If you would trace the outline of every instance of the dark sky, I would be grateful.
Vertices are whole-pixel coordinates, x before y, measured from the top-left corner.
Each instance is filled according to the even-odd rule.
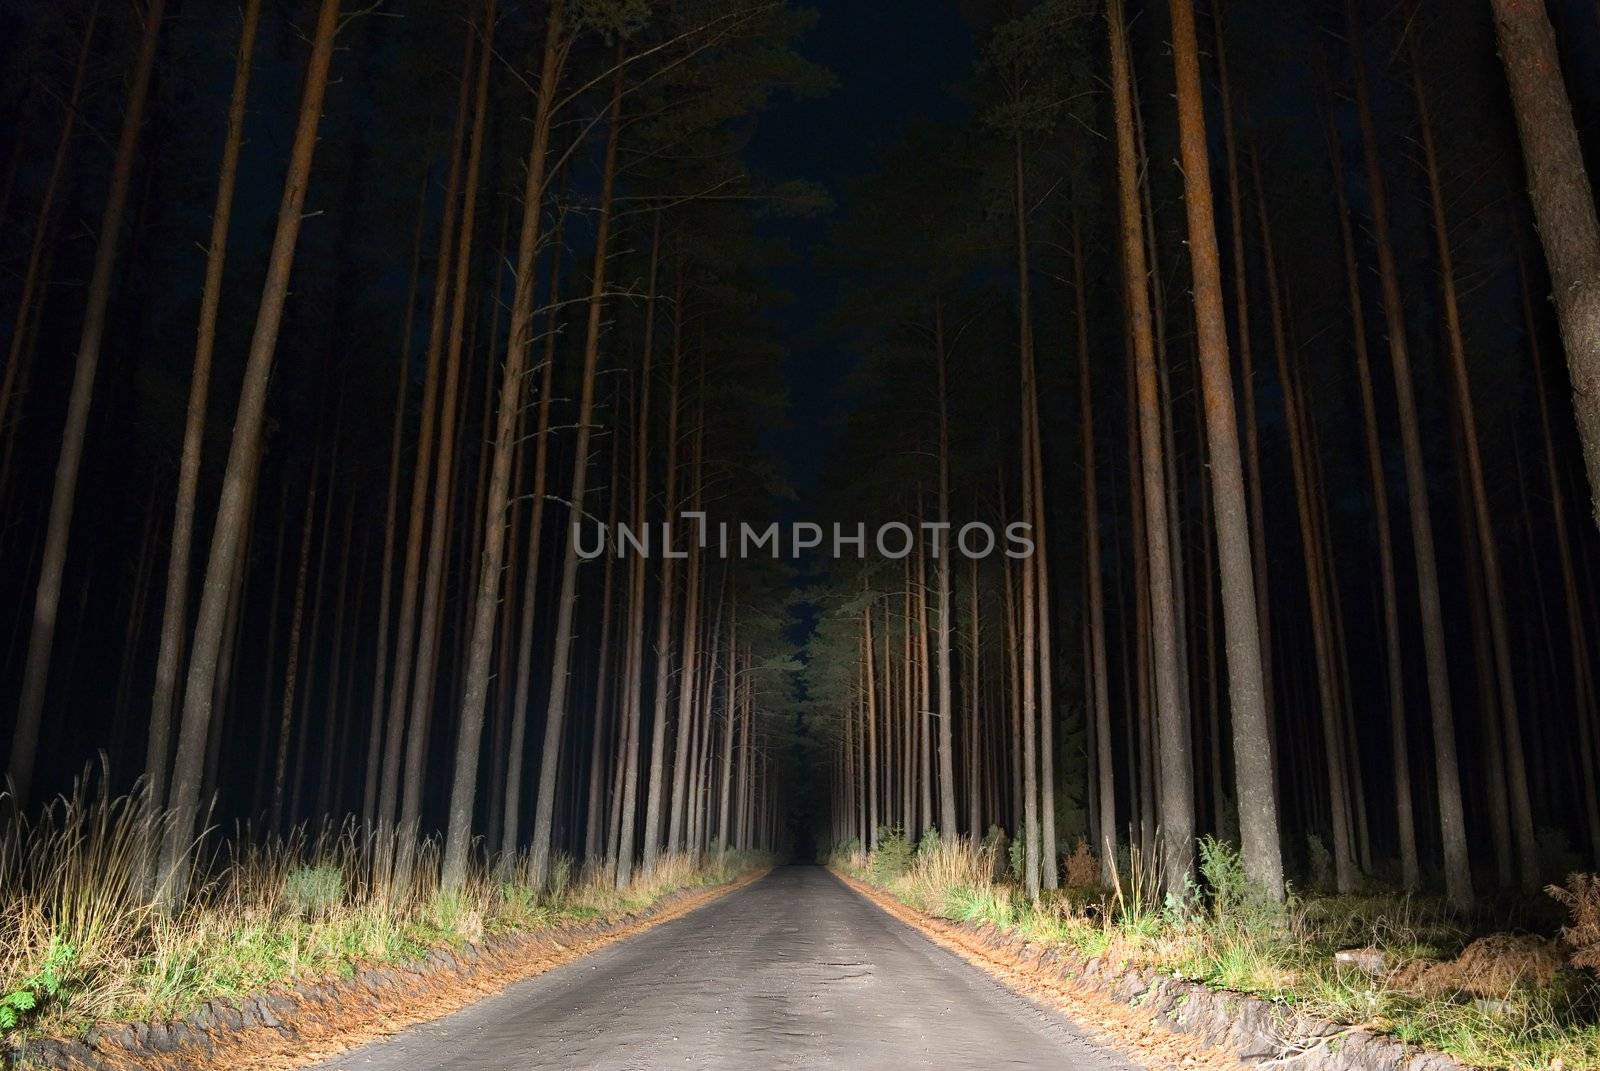
[[[961,108],[947,90],[971,71],[975,58],[973,41],[954,0],[814,0],[818,23],[797,45],[803,55],[833,72],[838,85],[826,96],[796,101],[782,98],[762,116],[747,155],[750,165],[773,179],[805,179],[821,184],[837,202],[843,199],[851,179],[871,171],[909,123],[956,117]],[[814,262],[832,222],[830,217],[769,222],[769,231],[788,244],[792,257],[775,282],[793,295],[793,303],[774,312],[781,342],[790,350],[786,364],[790,425],[773,439],[789,480],[802,491],[815,478],[826,452],[817,449],[840,414],[844,378],[854,358],[828,335],[827,322],[836,304],[836,288]]]

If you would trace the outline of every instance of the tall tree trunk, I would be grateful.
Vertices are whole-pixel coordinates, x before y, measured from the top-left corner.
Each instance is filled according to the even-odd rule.
[[[1137,187],[1130,65],[1120,0],[1110,0],[1113,97],[1116,113],[1119,183],[1126,294],[1132,331],[1144,503],[1156,693],[1162,847],[1167,893],[1184,896],[1193,866],[1194,842],[1193,774],[1189,759],[1190,732],[1178,694],[1180,684],[1160,413],[1157,369],[1152,336],[1141,213]]]
[[[1373,225],[1403,449],[1419,595],[1435,755],[1435,767],[1447,894],[1452,905],[1462,910],[1472,906],[1473,895],[1461,793],[1437,564],[1420,431],[1409,361],[1405,319],[1398,274],[1389,233],[1387,197],[1375,127],[1371,116],[1363,48],[1352,0],[1347,0],[1347,19],[1354,72],[1354,82],[1373,217]]]
[[[1185,182],[1190,258],[1194,279],[1195,320],[1221,584],[1240,833],[1247,876],[1274,899],[1283,898],[1281,843],[1271,745],[1272,735],[1263,664],[1256,581],[1236,422],[1194,18],[1191,0],[1173,0],[1171,7],[1182,165]]]
[[[555,782],[566,713],[572,638],[572,620],[577,597],[577,529],[585,501],[594,395],[604,303],[604,292],[616,173],[624,67],[622,45],[619,40],[616,53],[602,181],[584,351],[571,486],[572,518],[564,559],[558,602],[550,692],[541,757],[529,875],[534,887],[543,887],[547,878],[554,820]]]
[[[184,631],[187,620],[191,547],[210,378],[227,244],[261,0],[246,0],[206,263],[197,336],[181,455],[154,685],[146,763],[146,787],[151,801],[164,801],[173,705]]]
[[[166,0],[150,0],[129,87],[128,97],[88,289],[74,373],[61,440],[34,603],[33,617],[7,772],[18,807],[28,803],[33,776],[76,491],[121,234]]]
[[[935,330],[938,382],[939,459],[938,518],[945,539],[936,565],[938,590],[937,620],[938,726],[938,773],[940,785],[939,823],[942,836],[948,839],[958,835],[953,734],[955,713],[952,698],[951,639],[952,635],[951,564],[954,549],[948,536],[950,529],[950,457],[947,362],[942,301],[935,301]]]
[[[299,674],[301,636],[311,553],[311,541],[314,524],[318,473],[320,455],[314,459],[307,486],[299,556],[287,648],[279,730],[277,742],[270,816],[270,829],[274,832],[282,832],[289,745],[292,737],[293,717]]]
[[[701,581],[701,560],[697,537],[687,552],[689,556],[685,586],[686,604],[682,631],[683,647],[677,716],[677,732],[672,775],[672,786],[666,850],[675,854],[683,849],[684,808],[691,725],[697,691],[698,639]],[[702,377],[692,462],[691,513],[698,514],[702,511],[702,479],[704,412],[703,404],[704,384]],[[680,333],[684,307],[680,268],[680,282],[677,289],[674,350],[680,348],[676,336]]]
[[[1083,445],[1084,543],[1088,640],[1087,691],[1090,697],[1095,745],[1093,758],[1099,821],[1093,846],[1100,857],[1102,880],[1109,886],[1113,880],[1116,839],[1116,799],[1113,764],[1104,618],[1092,394],[1092,384],[1089,361],[1088,315],[1084,259],[1080,231],[1074,220],[1073,243],[1077,351],[1079,366],[1080,418]]]
[[[492,465],[484,521],[484,546],[464,689],[443,873],[445,888],[458,888],[465,875],[466,852],[469,845],[483,711],[487,691],[504,548],[505,518],[517,419],[522,407],[524,370],[532,320],[535,290],[533,277],[537,256],[549,135],[560,64],[560,5],[551,5],[535,117],[534,143],[530,151],[523,201],[523,222],[519,233],[515,292],[510,325],[510,345],[504,367]],[[493,26],[494,0],[490,0],[484,26]],[[487,62],[478,91],[486,92]]]
[[[1404,671],[1391,523],[1368,350],[1353,230],[1344,186],[1345,174],[1338,133],[1329,119],[1328,138],[1341,233],[1354,355],[1363,417],[1364,441],[1372,490],[1383,605],[1390,726],[1390,748],[1403,886],[1410,891],[1418,888],[1420,875],[1412,794],[1404,692]]]
[[[673,660],[672,628],[676,607],[676,552],[665,538],[671,519],[677,514],[676,479],[681,369],[681,314],[674,332],[666,426],[667,444],[664,475],[663,540],[658,596],[658,614],[655,641],[656,665],[651,732],[651,742],[642,843],[642,871],[647,875],[653,872],[661,849],[667,719]],[[660,235],[660,212],[655,217],[648,285],[644,348],[648,357],[653,342]]]
[[[1561,575],[1574,684],[1575,720],[1579,727],[1582,782],[1591,840],[1591,860],[1600,862],[1600,793],[1596,784],[1594,729],[1597,714],[1595,685],[1592,666],[1593,651],[1587,638],[1566,518],[1565,496],[1551,432],[1542,356],[1526,270],[1519,255],[1519,273],[1524,321],[1530,361],[1534,371],[1534,388],[1539,408],[1541,433]]]
[[[1436,243],[1449,363],[1458,406],[1470,499],[1483,572],[1503,737],[1485,746],[1504,749],[1504,762],[1516,843],[1520,881],[1525,892],[1538,890],[1539,868],[1522,741],[1521,720],[1512,666],[1511,639],[1498,551],[1488,500],[1459,314],[1452,251],[1428,103],[1413,42],[1412,51],[1412,90],[1418,107],[1420,131]],[[1600,315],[1593,324],[1600,329]]]
[[[454,275],[439,432],[433,495],[436,505],[431,528],[418,629],[418,645],[410,701],[405,760],[401,782],[397,882],[402,889],[408,884],[421,820],[428,736],[432,719],[439,647],[442,643],[443,599],[446,553],[452,536],[450,506],[455,481],[457,401],[462,376],[463,350],[467,348],[466,330],[482,152],[486,125],[489,74],[493,61],[493,0],[488,0],[482,24],[474,34],[481,36],[471,130],[464,173],[461,221],[453,263]],[[456,872],[442,874],[445,889],[457,889],[465,866],[465,847],[457,834]],[[450,826],[456,827],[457,801],[452,794]],[[475,737],[471,760],[475,777],[477,753]],[[470,828],[471,803],[469,798],[465,821]],[[476,709],[481,731],[482,696]]]
[[[560,306],[560,274],[565,214],[558,215],[551,257],[548,319],[539,388],[526,567],[523,578],[509,749],[511,760],[504,790],[506,823],[502,834],[501,855],[509,858],[518,848],[522,808],[521,793],[525,762],[527,714],[531,703],[531,673],[539,572],[542,555],[550,441],[550,415]],[[618,448],[613,444],[613,469]],[[615,531],[614,522],[606,530]]]
[[[1589,479],[1593,520],[1600,528],[1600,228],[1566,89],[1562,77],[1555,35],[1545,6],[1537,0],[1491,0],[1501,56],[1507,75],[1529,181],[1529,192],[1554,289],[1554,297],[1574,394],[1574,406]]]
[[[1236,348],[1240,363],[1246,435],[1244,465],[1248,480],[1250,538],[1260,652],[1261,699],[1269,741],[1268,761],[1273,762],[1276,752],[1272,654],[1265,523],[1259,455],[1250,324],[1247,265],[1244,232],[1245,213],[1240,178],[1222,18],[1222,0],[1212,0],[1214,41],[1223,113],[1223,135],[1229,191],[1231,248],[1233,260]],[[1277,783],[1274,777],[1273,792],[1277,800]]]
[[[586,861],[598,860],[603,854],[602,834],[604,745],[609,689],[613,673],[609,661],[612,628],[614,576],[617,555],[607,553],[605,558],[594,705],[595,716],[591,747],[590,771],[584,851]],[[617,478],[621,451],[613,438],[609,480],[607,532],[615,532],[618,507],[621,496],[617,492]],[[509,856],[511,851],[503,851],[503,856]]]
[[[1346,820],[1349,799],[1342,762],[1338,696],[1327,589],[1324,584],[1323,547],[1310,487],[1309,435],[1303,427],[1310,419],[1299,403],[1295,380],[1291,371],[1284,308],[1258,158],[1252,153],[1251,161],[1256,192],[1271,315],[1274,347],[1283,395],[1303,553],[1321,719],[1323,749],[1330,806],[1337,887],[1340,894],[1354,891],[1357,876],[1352,851],[1350,827]]]
[[[424,538],[430,497],[436,510],[447,508],[448,496],[437,491],[431,496],[428,489],[436,444],[435,424],[440,420],[439,382],[445,330],[448,322],[452,258],[460,196],[462,146],[465,139],[471,86],[473,33],[465,34],[454,129],[451,139],[430,315],[430,330],[425,359],[424,385],[410,499],[405,560],[402,568],[394,663],[391,678],[377,811],[379,832],[392,836],[395,832],[412,681],[418,654],[417,609]],[[394,844],[383,844],[384,854],[392,850]]]
[[[196,806],[212,703],[214,680],[235,555],[239,552],[257,474],[261,427],[273,356],[282,319],[306,195],[339,18],[340,0],[321,0],[310,59],[261,300],[246,366],[202,590],[202,597],[186,681],[184,707],[170,801],[173,817],[167,828],[162,860],[167,905],[182,901],[187,891],[188,870],[181,865],[193,834]]]
[[[730,795],[732,762],[734,749],[739,670],[737,639],[737,589],[730,591],[729,626],[724,702],[724,723],[723,728],[717,836],[718,862],[722,862],[727,851],[730,828]],[[867,624],[866,641],[869,651],[867,665],[871,664],[870,645],[871,608],[866,611]],[[872,805],[876,810],[876,796]]]

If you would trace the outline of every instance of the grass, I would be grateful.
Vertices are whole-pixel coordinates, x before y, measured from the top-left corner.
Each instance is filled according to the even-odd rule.
[[[991,923],[1027,939],[1128,966],[1151,966],[1214,988],[1249,994],[1349,1025],[1363,1026],[1454,1057],[1469,1066],[1520,1071],[1600,1071],[1600,985],[1590,971],[1576,968],[1600,954],[1600,884],[1579,874],[1551,892],[1572,914],[1562,949],[1524,937],[1474,942],[1474,936],[1512,924],[1553,931],[1552,900],[1491,909],[1474,920],[1455,917],[1436,899],[1383,891],[1344,896],[1291,896],[1287,904],[1276,905],[1250,888],[1235,848],[1210,838],[1199,844],[1201,884],[1181,903],[1164,898],[1161,861],[1134,850],[1115,860],[1110,888],[1095,887],[1099,866],[1081,845],[1068,871],[1079,882],[1030,902],[1000,863],[1006,848],[1003,836],[941,842],[902,858],[900,844],[887,829],[879,834],[880,852],[889,847],[892,866],[859,849],[834,854],[831,865],[926,913],[960,922]],[[1335,962],[1334,953],[1347,949],[1374,950],[1390,968],[1375,975]],[[1529,946],[1554,960],[1567,953],[1571,962],[1542,980],[1517,964]],[[1483,969],[1483,957],[1505,945],[1492,971]]]
[[[363,963],[411,961],[436,948],[645,909],[672,891],[721,883],[765,861],[750,853],[730,853],[720,862],[672,855],[621,891],[599,871],[575,875],[570,859],[558,858],[546,888],[534,888],[523,859],[495,868],[475,865],[461,891],[448,895],[439,888],[439,845],[429,838],[415,845],[412,877],[402,885],[373,879],[396,846],[362,834],[354,822],[293,831],[285,837],[259,837],[242,827],[194,864],[193,892],[182,909],[169,914],[152,909],[140,878],[141,846],[160,833],[164,817],[147,815],[134,799],[94,796],[82,788],[29,823],[13,813],[0,831],[0,1040],[11,1043],[33,1035],[72,1036],[94,1023],[176,1018],[215,998],[248,994],[274,985],[346,975]]]

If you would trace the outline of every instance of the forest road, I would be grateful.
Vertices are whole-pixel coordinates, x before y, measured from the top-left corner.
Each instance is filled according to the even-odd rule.
[[[535,1069],[770,1069],[1050,1068],[1077,1071],[1118,1071],[1139,1066],[1087,1039],[1068,1019],[1029,1001],[863,899],[820,866],[789,866],[685,916],[510,987],[457,1013],[417,1026],[319,1065],[324,1071],[531,1071]]]

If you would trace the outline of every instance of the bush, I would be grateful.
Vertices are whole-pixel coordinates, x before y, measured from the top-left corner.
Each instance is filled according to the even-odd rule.
[[[1020,882],[1024,877],[1026,862],[1025,853],[1026,849],[1023,839],[1017,838],[1010,841],[1008,854],[1010,867],[1010,875],[1012,880]]]
[[[878,831],[878,848],[870,856],[869,869],[873,879],[880,882],[890,881],[905,873],[910,867],[913,857],[913,849],[909,840],[899,828],[881,827]]]
[[[1068,887],[1085,889],[1096,888],[1100,885],[1100,869],[1099,860],[1090,849],[1086,838],[1080,837],[1073,852],[1066,860],[1066,883]]]
[[[937,829],[930,828],[924,832],[917,846],[917,853],[919,857],[930,855],[938,850],[940,845],[940,835]]]
[[[991,880],[1004,880],[1005,874],[1001,868],[1008,864],[1010,840],[1004,829],[997,825],[991,825],[982,840],[981,847],[991,860],[994,869],[991,875]]]

